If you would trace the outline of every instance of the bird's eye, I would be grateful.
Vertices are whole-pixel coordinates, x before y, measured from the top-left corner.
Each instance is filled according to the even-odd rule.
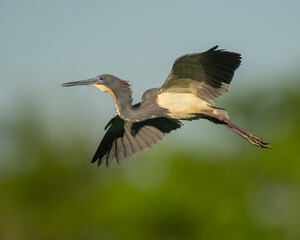
[[[101,77],[98,78],[101,80],[105,79],[101,76]]]

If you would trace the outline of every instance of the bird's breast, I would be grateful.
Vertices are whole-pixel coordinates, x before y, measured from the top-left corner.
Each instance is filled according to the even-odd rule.
[[[107,87],[103,85],[95,84],[96,85],[91,85],[94,86],[100,90],[104,92],[106,92],[110,94],[113,98],[116,103],[116,97],[114,93],[113,94],[112,90]]]
[[[172,118],[181,119],[186,119],[190,118],[197,113],[201,113],[203,111],[212,111],[213,109],[208,102],[200,98],[199,98],[192,93],[179,93],[165,92],[163,93],[158,95],[156,100],[158,105],[161,107],[168,109],[170,113],[167,114]]]

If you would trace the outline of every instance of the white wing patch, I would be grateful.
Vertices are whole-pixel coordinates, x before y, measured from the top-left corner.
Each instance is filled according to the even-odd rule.
[[[182,119],[186,119],[190,118],[195,114],[200,113],[203,111],[210,111],[216,114],[218,114],[216,110],[212,107],[210,103],[196,96],[192,93],[179,93],[169,92],[165,92],[163,93],[158,95],[157,100],[158,105],[161,107],[168,109],[171,112],[168,114],[171,118]]]

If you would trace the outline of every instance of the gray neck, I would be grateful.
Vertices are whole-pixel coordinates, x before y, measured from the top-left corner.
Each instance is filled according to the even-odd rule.
[[[132,104],[131,89],[130,91],[129,85],[126,81],[120,80],[120,84],[118,84],[118,87],[111,89],[114,94],[116,98],[116,110],[118,115],[123,119],[132,122],[138,122],[157,117],[161,116],[162,118],[164,115],[165,109],[161,108],[156,104],[154,96],[149,99],[145,100],[144,95],[141,104],[137,107],[133,107]]]

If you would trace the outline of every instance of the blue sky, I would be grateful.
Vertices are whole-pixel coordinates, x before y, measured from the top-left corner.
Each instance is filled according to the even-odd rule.
[[[10,107],[23,104],[22,99],[29,98],[42,108],[42,113],[53,118],[65,116],[67,109],[69,117],[78,117],[78,110],[84,115],[92,115],[96,112],[101,112],[100,119],[104,121],[114,114],[114,105],[111,97],[95,89],[86,87],[65,89],[60,87],[60,83],[84,79],[105,73],[109,73],[130,81],[133,89],[135,102],[139,101],[142,93],[149,88],[161,86],[170,70],[174,59],[184,54],[204,51],[218,44],[222,48],[241,53],[243,58],[242,64],[235,76],[230,94],[240,89],[263,87],[270,84],[268,78],[262,79],[262,76],[271,76],[290,69],[297,69],[300,58],[300,23],[300,1],[141,1],[40,1],[29,0],[25,1],[4,0],[0,1],[0,74],[1,78],[0,99],[0,111],[9,111]],[[95,119],[100,118],[96,114]]]

